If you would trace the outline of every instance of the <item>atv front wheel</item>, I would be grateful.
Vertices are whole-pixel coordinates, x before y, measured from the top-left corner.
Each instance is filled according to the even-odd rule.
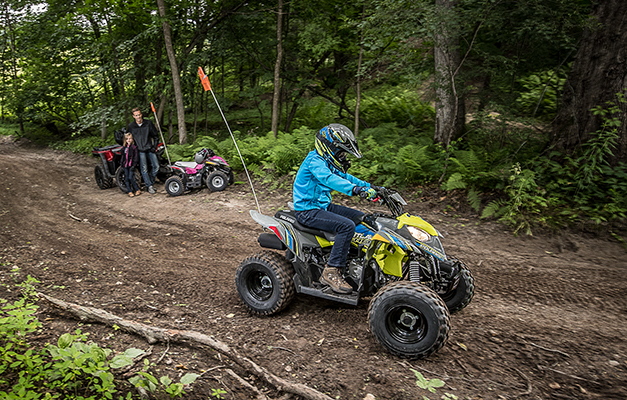
[[[164,185],[167,193],[171,196],[178,196],[184,193],[185,189],[185,186],[182,179],[178,175],[173,175],[166,180]]]
[[[442,299],[446,304],[450,314],[452,314],[462,310],[464,308],[470,303],[474,295],[474,280],[469,269],[463,264],[459,263],[460,269],[458,276],[459,282],[455,288],[439,294]]]
[[[104,190],[113,187],[113,179],[107,175],[102,165],[96,165],[94,169],[94,174],[96,183],[100,189]]]
[[[206,180],[206,184],[208,188],[209,188],[211,192],[215,192],[224,190],[228,185],[228,179],[225,173],[221,171],[215,171],[207,176]]]
[[[295,294],[295,285],[293,280],[294,268],[284,257],[277,253],[270,251],[263,251],[244,260],[237,269],[235,281],[238,293],[242,301],[251,312],[260,315],[270,315],[280,312],[291,302]]]
[[[450,328],[450,316],[445,304],[435,292],[427,287],[415,282],[407,281],[397,281],[384,286],[371,300],[368,311],[368,320],[370,329],[377,341],[391,353],[397,356],[414,359],[427,357],[440,349],[446,342]]]

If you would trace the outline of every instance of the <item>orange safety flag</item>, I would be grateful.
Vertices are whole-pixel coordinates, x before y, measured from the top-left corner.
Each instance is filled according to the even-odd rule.
[[[151,102],[150,101],[150,106],[153,113],[156,113],[156,111],[153,103]]]
[[[211,90],[211,87],[210,82],[208,77],[204,72],[202,68],[203,67],[198,67],[198,75],[201,81],[203,87],[205,91],[207,91]]]

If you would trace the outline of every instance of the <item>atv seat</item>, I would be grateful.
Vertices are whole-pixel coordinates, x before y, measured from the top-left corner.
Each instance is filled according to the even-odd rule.
[[[321,230],[303,225],[296,220],[294,213],[294,211],[288,210],[280,210],[275,214],[275,218],[291,223],[297,230],[317,236],[324,238],[333,242],[334,234],[330,232]]]
[[[188,162],[178,161],[174,163],[174,166],[176,166],[184,169],[186,174],[191,175],[195,175],[198,171],[202,170],[203,166],[202,164],[198,164],[194,162]]]
[[[93,149],[93,153],[101,152],[118,150],[122,148],[122,146],[115,144],[117,145],[110,145],[103,147],[94,147]]]
[[[184,168],[190,168],[195,169],[197,165],[197,163],[192,161],[188,162],[182,161],[177,161],[173,164],[176,166],[178,166]]]

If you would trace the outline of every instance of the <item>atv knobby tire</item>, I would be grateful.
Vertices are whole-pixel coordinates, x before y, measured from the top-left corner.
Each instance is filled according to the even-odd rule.
[[[96,165],[94,169],[94,175],[96,183],[100,189],[104,190],[113,187],[113,178],[108,176],[107,175],[102,165]]]
[[[117,171],[115,176],[116,182],[120,190],[124,193],[128,193],[130,191],[128,187],[127,189],[125,178],[125,171],[123,167],[118,167]],[[135,169],[134,172],[135,176],[135,180],[138,185],[138,187],[142,188],[142,177],[139,169]]]
[[[207,176],[206,181],[206,186],[209,188],[211,192],[215,192],[222,191],[229,185],[229,180],[225,173],[221,171],[214,171]]]
[[[397,356],[413,359],[424,358],[438,351],[446,342],[450,328],[450,319],[448,309],[440,297],[431,289],[418,283],[409,281],[397,281],[389,284],[380,289],[371,300],[368,311],[368,320],[370,329],[377,341],[391,353]]]
[[[242,301],[251,312],[260,315],[270,315],[280,312],[291,302],[295,294],[295,285],[293,280],[294,268],[281,254],[266,250],[244,260],[237,269],[235,281],[238,293]]]
[[[178,196],[184,193],[185,189],[185,185],[183,182],[182,178],[176,175],[173,175],[166,180],[164,185],[167,193],[171,196]]]
[[[474,295],[475,286],[474,285],[474,280],[469,269],[463,264],[459,263],[460,267],[459,278],[459,282],[456,288],[440,295],[446,304],[450,314],[460,311],[470,303]]]

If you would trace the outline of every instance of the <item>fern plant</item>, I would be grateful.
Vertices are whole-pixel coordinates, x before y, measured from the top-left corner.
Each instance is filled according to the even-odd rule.
[[[535,182],[535,172],[528,169],[522,169],[518,163],[511,168],[510,183],[505,189],[508,200],[495,200],[489,203],[484,209],[481,216],[483,218],[493,217],[513,227],[516,234],[522,230],[528,235],[532,235],[532,226],[537,222],[542,220],[548,205],[546,198]]]

